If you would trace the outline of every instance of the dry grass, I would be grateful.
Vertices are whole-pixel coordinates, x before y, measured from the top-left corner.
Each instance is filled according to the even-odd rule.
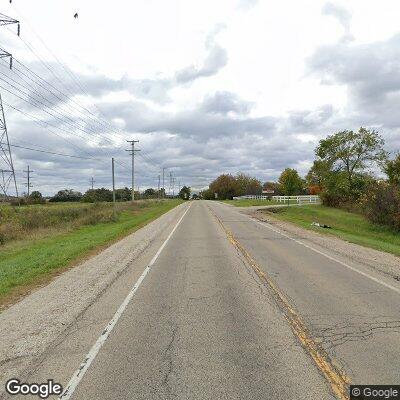
[[[16,207],[5,205],[0,206],[0,244],[2,247],[12,242],[36,239],[48,236],[55,233],[68,232],[83,226],[93,225],[101,223],[112,222],[114,218],[112,203],[99,203],[93,204],[71,203],[56,203],[58,204],[35,205]],[[146,202],[125,202],[116,204],[116,213],[117,217],[122,211],[139,209],[147,204]]]

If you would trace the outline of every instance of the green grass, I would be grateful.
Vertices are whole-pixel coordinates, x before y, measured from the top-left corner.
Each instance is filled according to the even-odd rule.
[[[276,210],[277,212],[273,214],[275,218],[290,222],[304,228],[324,234],[331,234],[347,241],[400,256],[400,234],[393,231],[386,227],[373,224],[361,215],[334,208],[318,205],[308,206],[281,208]],[[332,229],[326,229],[311,226],[311,222],[317,222],[331,226]]]
[[[239,200],[222,200],[222,202],[238,207],[262,206],[275,205],[283,205],[288,203],[286,203],[279,202],[272,200],[268,200],[248,199],[241,199]],[[290,204],[292,204],[296,203],[296,201],[291,199]]]
[[[180,199],[158,202],[149,202],[133,209],[121,211],[116,221],[112,222],[105,222],[83,226],[68,232],[63,232],[36,240],[21,242],[16,242],[0,249],[0,304],[5,302],[16,292],[23,292],[26,287],[31,287],[46,280],[47,277],[68,266],[97,249],[105,246],[145,225],[181,203]]]

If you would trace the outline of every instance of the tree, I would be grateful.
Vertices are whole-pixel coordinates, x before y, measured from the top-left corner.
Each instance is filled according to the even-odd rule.
[[[301,193],[303,186],[303,181],[300,177],[298,173],[295,169],[287,168],[280,174],[279,181],[281,188],[282,192],[287,196],[297,195]]]
[[[63,189],[65,190],[61,190],[48,201],[53,202],[71,202],[80,201],[82,197],[82,193],[75,191],[72,189]]]
[[[204,190],[199,193],[199,197],[206,200],[213,200],[215,197],[214,193],[211,189],[207,189],[205,190]]]
[[[166,197],[166,193],[165,188],[160,188],[159,193],[158,191],[159,196],[161,199]]]
[[[42,192],[36,191],[32,191],[32,192],[29,197],[32,199],[42,199],[43,197],[41,193]]]
[[[45,203],[45,200],[42,195],[41,192],[37,191],[33,191],[29,196],[27,199],[28,203],[33,204],[38,204]]]
[[[109,202],[113,201],[113,198],[112,191],[108,189],[104,188],[100,188],[98,189],[90,189],[83,195],[82,200],[84,202],[92,203],[97,202]]]
[[[191,190],[190,187],[184,186],[183,186],[180,191],[179,193],[179,197],[184,200],[186,200],[190,199]]]
[[[384,171],[388,177],[388,180],[390,184],[396,185],[400,185],[400,153],[398,153],[396,157],[392,160],[388,160],[384,166]]]
[[[145,190],[143,194],[145,196],[143,197],[150,198],[154,198],[156,196],[156,192],[153,188],[149,188]]]
[[[131,199],[131,189],[127,187],[124,188],[116,189],[115,192],[116,201],[130,201]]]
[[[323,187],[328,177],[332,172],[332,164],[329,162],[321,160],[314,160],[313,164],[305,178],[308,186],[318,186]]]
[[[209,187],[213,193],[217,193],[218,199],[223,200],[227,199],[231,199],[235,196],[238,196],[240,192],[236,178],[229,174],[222,174],[211,183]]]
[[[320,141],[318,146],[315,151],[318,158],[328,164],[333,171],[344,171],[350,191],[354,189],[353,185],[355,175],[363,172],[367,164],[374,163],[382,163],[386,158],[386,153],[383,148],[384,142],[383,138],[374,130],[369,130],[361,127],[357,132],[346,130],[335,133]]]
[[[238,191],[237,195],[241,196],[242,195],[257,195],[261,194],[262,190],[262,186],[261,182],[257,179],[246,174],[242,173],[238,173],[236,176],[236,179]]]

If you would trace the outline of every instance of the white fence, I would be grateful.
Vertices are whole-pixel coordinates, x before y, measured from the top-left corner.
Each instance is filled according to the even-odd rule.
[[[246,196],[233,197],[233,200],[247,199],[268,200],[272,199],[277,202],[284,203],[288,203],[307,204],[316,204],[320,203],[320,199],[318,195],[310,195],[288,196],[276,196],[254,195],[244,195]]]

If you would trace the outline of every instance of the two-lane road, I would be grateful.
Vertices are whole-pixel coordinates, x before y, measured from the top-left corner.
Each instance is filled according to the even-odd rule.
[[[140,280],[140,285],[125,305],[104,341],[94,354],[90,348],[103,332],[96,332],[101,317],[114,297],[110,292],[82,316],[81,325],[57,344],[33,373],[30,380],[42,380],[50,377],[66,385],[71,375],[66,379],[66,363],[57,360],[68,359],[70,369],[79,356],[82,362],[88,353],[92,361],[75,382],[71,399],[283,399],[323,399],[346,398],[347,383],[399,383],[400,339],[399,291],[400,285],[386,280],[356,265],[349,265],[352,269],[276,232],[229,207],[215,202],[197,201],[192,203],[184,216],[171,230],[176,229],[155,249],[149,249],[150,268]],[[126,290],[126,282],[114,285],[108,290],[132,292],[133,281]],[[96,337],[90,344],[78,346],[90,332]],[[85,329],[94,321],[92,330]]]

